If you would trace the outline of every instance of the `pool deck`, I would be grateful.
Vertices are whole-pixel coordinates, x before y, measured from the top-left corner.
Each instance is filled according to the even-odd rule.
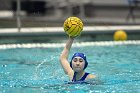
[[[60,36],[65,34],[63,28],[64,27],[35,27],[31,28],[21,28],[20,33],[17,28],[0,28],[0,37],[4,37],[7,36],[5,37],[16,36],[53,36],[51,35],[55,36],[53,35],[58,36]],[[127,32],[127,33],[131,33],[140,34],[140,25],[124,25],[122,26],[85,26],[83,30],[83,33],[81,34],[89,35],[104,34],[112,34],[117,30],[123,30]]]

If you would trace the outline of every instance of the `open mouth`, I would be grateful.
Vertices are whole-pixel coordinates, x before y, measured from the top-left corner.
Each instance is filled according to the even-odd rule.
[[[74,67],[80,69],[82,67]]]

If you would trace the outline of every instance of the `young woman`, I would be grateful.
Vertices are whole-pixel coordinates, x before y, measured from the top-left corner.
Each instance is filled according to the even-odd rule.
[[[60,61],[65,73],[67,74],[72,82],[83,81],[88,80],[96,77],[95,76],[95,75],[88,73],[84,71],[88,64],[86,57],[83,53],[75,53],[71,59],[70,63],[69,64],[68,58],[69,52],[71,47],[74,40],[74,37],[69,37],[69,38],[60,56]]]

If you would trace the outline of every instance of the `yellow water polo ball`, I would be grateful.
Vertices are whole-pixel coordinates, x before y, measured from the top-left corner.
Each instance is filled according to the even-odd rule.
[[[66,33],[67,34],[70,36],[75,37],[80,35],[83,29],[83,23],[81,19],[77,17],[71,17],[67,18],[64,22],[63,26],[64,30]]]
[[[117,30],[114,34],[114,40],[117,41],[122,41],[127,40],[127,33],[125,31],[121,30]]]

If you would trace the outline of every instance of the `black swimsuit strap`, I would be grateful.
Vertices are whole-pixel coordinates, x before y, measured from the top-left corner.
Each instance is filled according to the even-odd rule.
[[[76,81],[76,76],[77,72],[74,72],[73,78],[72,81]]]
[[[80,80],[80,81],[84,81],[89,74],[90,73],[85,73],[84,75]]]

